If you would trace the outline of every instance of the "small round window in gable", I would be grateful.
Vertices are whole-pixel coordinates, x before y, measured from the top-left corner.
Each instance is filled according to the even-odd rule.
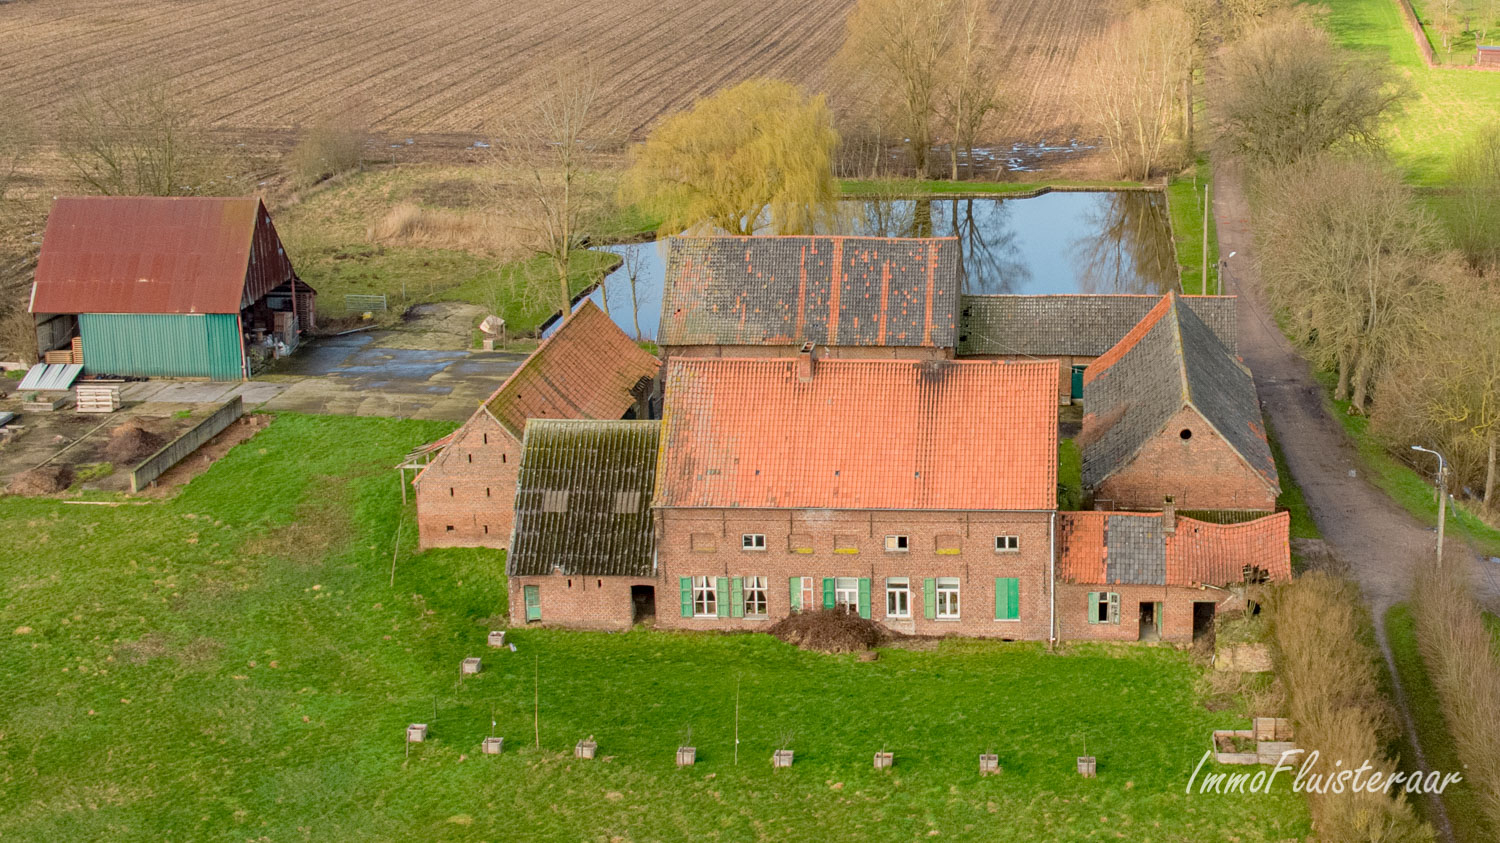
[[[1184,428],[1181,431],[1179,435],[1182,440],[1188,440],[1192,438],[1192,430]]]

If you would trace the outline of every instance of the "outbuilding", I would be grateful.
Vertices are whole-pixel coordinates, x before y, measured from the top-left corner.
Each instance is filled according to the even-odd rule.
[[[304,333],[314,327],[315,292],[297,277],[263,203],[257,198],[155,197],[63,197],[54,202],[44,235],[29,309],[37,318],[39,353],[66,346],[79,337],[85,373],[140,377],[179,377],[233,380],[248,378],[259,364],[294,350]]]

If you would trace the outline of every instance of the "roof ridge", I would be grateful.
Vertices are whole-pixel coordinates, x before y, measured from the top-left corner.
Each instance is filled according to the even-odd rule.
[[[1185,405],[1192,407],[1202,415],[1202,411],[1198,408],[1193,399],[1192,383],[1188,373],[1186,355],[1182,333],[1182,323],[1180,310],[1176,292],[1172,291],[1167,294],[1170,304],[1168,309],[1171,319],[1170,327],[1172,333],[1173,347],[1177,360],[1178,371],[1180,376],[1182,389],[1182,398]]]

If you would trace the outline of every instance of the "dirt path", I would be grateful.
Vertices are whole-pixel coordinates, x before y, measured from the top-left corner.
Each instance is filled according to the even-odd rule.
[[[1325,541],[1348,566],[1371,606],[1377,639],[1393,679],[1397,707],[1420,769],[1430,769],[1417,736],[1403,687],[1397,675],[1384,624],[1385,611],[1409,595],[1415,565],[1432,551],[1435,534],[1364,478],[1357,457],[1340,424],[1326,412],[1321,385],[1313,378],[1308,362],[1296,352],[1272,319],[1260,291],[1259,279],[1252,261],[1253,245],[1249,222],[1250,211],[1239,173],[1229,166],[1215,166],[1214,210],[1222,254],[1228,259],[1224,278],[1226,292],[1238,295],[1239,351],[1253,372],[1262,406],[1284,451],[1289,470],[1302,491]],[[1428,815],[1443,840],[1453,840],[1452,827],[1440,798],[1430,797]],[[1454,556],[1472,557],[1450,542],[1447,549]]]

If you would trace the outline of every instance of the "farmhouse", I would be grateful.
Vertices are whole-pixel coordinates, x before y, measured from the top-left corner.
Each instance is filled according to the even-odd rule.
[[[1183,510],[1274,510],[1279,484],[1252,377],[1211,330],[1176,294],[1168,294],[1114,346],[1088,366],[1083,375],[1084,421],[1079,438],[1084,484],[1093,491],[1096,506],[1119,509],[1159,509],[1166,498]]]
[[[949,358],[953,356],[960,276],[957,238],[895,238],[819,236],[673,238],[669,244],[659,340],[664,357],[784,357],[796,353],[805,342],[818,346],[824,356],[851,358]]]
[[[652,502],[660,427],[657,421],[533,420],[526,425],[515,495],[515,530],[506,570],[513,623],[561,620],[571,625],[585,628],[624,629],[655,614],[655,569]]]
[[[420,547],[507,547],[512,527],[522,437],[530,419],[548,418],[617,420],[623,417],[644,418],[651,384],[661,364],[624,334],[597,306],[587,301],[557,331],[540,345],[459,430],[416,451],[407,461],[430,459],[414,479]]]
[[[44,234],[29,309],[37,318],[39,352],[69,345],[74,337],[81,338],[84,372],[122,376],[187,377],[232,380],[248,378],[257,365],[296,348],[304,331],[314,328],[315,292],[296,276],[264,205],[257,198],[141,197],[64,197],[54,203]]]
[[[1217,611],[1245,608],[1246,584],[1290,580],[1289,513],[1282,512],[1237,524],[1216,524],[1178,516],[1171,507],[1160,513],[1071,512],[1058,514],[1057,609],[1061,637],[1068,639],[1096,639],[1187,643],[1210,628]]]
[[[1160,295],[1125,295],[1066,294],[1062,295],[965,295],[960,298],[957,356],[985,359],[1018,359],[1057,358],[1060,362],[1059,398],[1063,402],[1082,400],[1083,372],[1087,365],[1113,347],[1160,302]],[[1213,333],[1232,356],[1236,353],[1236,299],[1231,296],[1184,296],[1180,299]]]
[[[679,605],[657,614],[660,627],[695,629],[756,629],[797,609],[844,607],[904,633],[1042,639],[1049,637],[1050,565],[1056,490],[1056,362],[816,359],[806,352],[795,359],[673,359],[668,362],[656,495],[658,573],[665,587],[676,589]]]

